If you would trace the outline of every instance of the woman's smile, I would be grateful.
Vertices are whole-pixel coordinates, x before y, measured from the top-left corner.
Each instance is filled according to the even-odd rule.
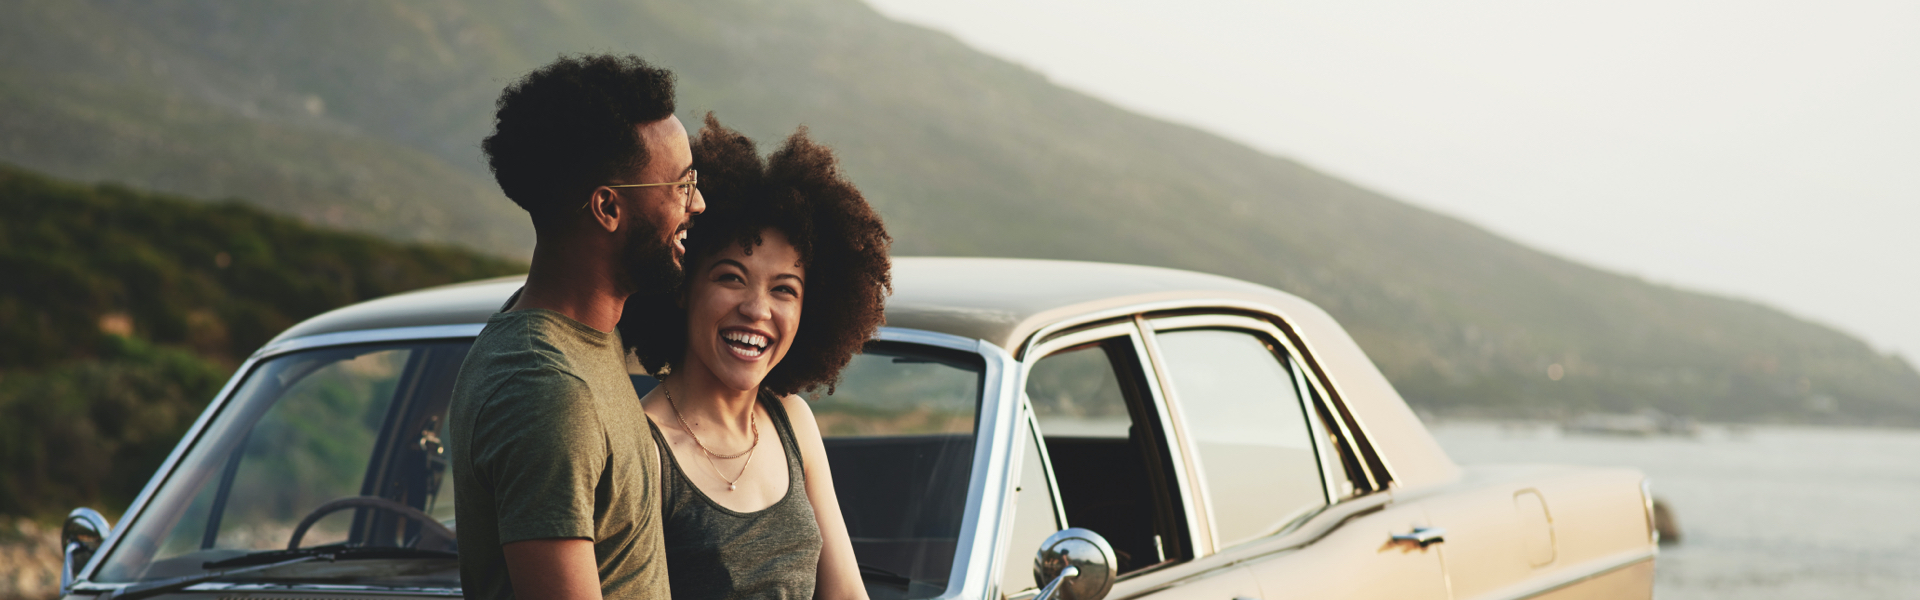
[[[727,328],[719,333],[723,344],[734,356],[744,360],[753,361],[761,358],[769,346],[771,336],[765,333],[744,327]]]

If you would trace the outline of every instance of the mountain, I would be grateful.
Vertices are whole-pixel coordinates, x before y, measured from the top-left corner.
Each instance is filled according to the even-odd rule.
[[[846,169],[887,218],[900,253],[1048,257],[1152,264],[1218,273],[1273,285],[1315,301],[1341,319],[1414,406],[1438,412],[1545,416],[1654,407],[1677,414],[1725,420],[1920,424],[1920,375],[1903,359],[1878,353],[1855,337],[1753,303],[1689,292],[1579,265],[1514,243],[1473,226],[1191,128],[1147,118],[1057,86],[1030,70],[982,54],[943,34],[888,20],[857,0],[544,1],[450,0],[295,2],[15,0],[0,7],[0,159],[74,178],[115,181],[197,196],[236,197],[307,220],[405,239],[453,242],[523,256],[530,242],[527,224],[491,183],[476,146],[490,128],[491,103],[508,80],[567,51],[633,52],[677,71],[683,119],[694,124],[705,111],[769,144],[802,123],[840,152]]]
[[[124,508],[240,360],[288,325],[337,306],[426,286],[524,272],[524,264],[458,248],[391,241],[365,234],[325,230],[241,204],[208,202],[141,192],[114,185],[78,185],[0,164],[0,274],[0,387],[0,514],[49,514],[83,504]]]

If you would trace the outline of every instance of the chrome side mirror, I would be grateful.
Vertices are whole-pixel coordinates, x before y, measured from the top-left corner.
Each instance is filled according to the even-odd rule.
[[[1053,533],[1042,544],[1035,561],[1034,570],[1036,584],[1043,587],[1034,600],[1101,600],[1110,592],[1117,575],[1115,554],[1108,542],[1098,534],[1084,528],[1070,528]]]
[[[92,558],[111,529],[109,522],[98,512],[89,508],[78,508],[71,511],[62,528],[61,543],[63,554],[63,563],[61,575],[61,594],[71,593],[72,586],[80,572]]]

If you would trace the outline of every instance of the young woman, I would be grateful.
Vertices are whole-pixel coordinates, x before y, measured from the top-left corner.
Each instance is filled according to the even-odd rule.
[[[663,373],[660,384],[641,401],[663,451],[662,516],[672,597],[678,600],[737,598],[867,599],[834,489],[822,439],[807,403],[797,393],[830,390],[840,371],[881,324],[884,297],[889,288],[888,237],[881,222],[856,189],[841,176],[831,152],[799,131],[763,163],[750,139],[723,127],[710,115],[692,150],[708,210],[688,233],[684,286],[674,293],[630,299],[621,331],[649,372]]]

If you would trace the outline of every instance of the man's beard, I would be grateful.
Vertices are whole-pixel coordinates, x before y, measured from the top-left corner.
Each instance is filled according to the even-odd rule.
[[[628,238],[622,253],[622,265],[636,295],[671,293],[678,289],[684,277],[684,269],[675,258],[675,251],[671,239],[660,236],[661,228],[643,219],[644,229],[650,235],[635,235]]]

